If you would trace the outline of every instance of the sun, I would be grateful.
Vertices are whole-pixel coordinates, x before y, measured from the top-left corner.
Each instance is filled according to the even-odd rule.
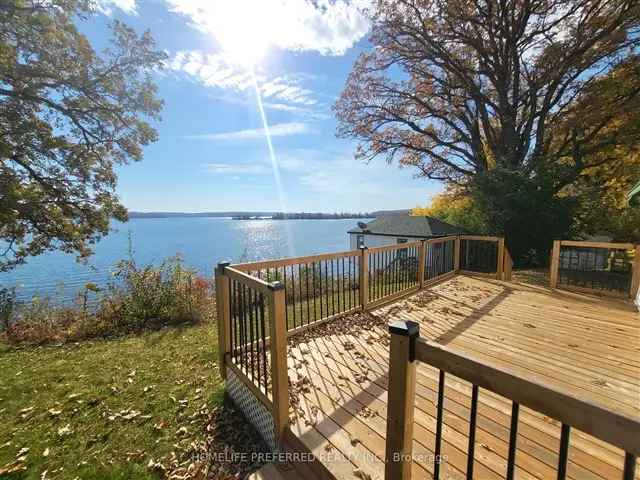
[[[212,21],[216,23],[215,36],[222,49],[232,62],[242,65],[248,68],[253,68],[263,60],[271,43],[270,38],[272,32],[270,26],[272,21],[273,11],[265,7],[270,2],[258,2],[231,1],[227,2],[217,2],[213,13],[214,17]]]

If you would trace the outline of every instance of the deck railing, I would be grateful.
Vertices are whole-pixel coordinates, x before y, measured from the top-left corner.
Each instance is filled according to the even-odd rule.
[[[461,269],[461,252],[465,247],[465,272],[488,274],[499,279],[510,280],[511,260],[504,246],[504,239],[497,237],[451,236],[407,243],[335,253],[238,264],[221,263],[216,270],[216,283],[219,337],[219,362],[221,374],[226,377],[227,367],[272,416],[274,434],[273,445],[277,443],[287,424],[288,400],[286,338],[350,312],[374,308],[417,291],[425,286],[452,276]]]
[[[416,366],[419,361],[439,369],[433,479],[440,479],[440,462],[442,451],[443,419],[445,391],[445,377],[449,375],[470,382],[472,386],[468,438],[466,479],[474,479],[474,454],[479,392],[482,388],[511,400],[512,404],[508,457],[504,478],[511,480],[515,477],[519,417],[520,405],[524,406],[561,422],[558,452],[557,479],[562,480],[566,478],[571,429],[574,428],[623,450],[624,454],[622,479],[634,480],[637,455],[640,455],[640,421],[585,401],[488,365],[471,357],[457,353],[443,346],[427,342],[419,336],[419,325],[414,322],[394,322],[388,327],[391,334],[388,397],[385,478],[389,480],[409,480],[411,475],[416,375]]]
[[[557,288],[622,297],[635,297],[640,285],[640,246],[627,243],[615,243],[572,241],[554,241],[551,261],[550,274],[550,288]]]

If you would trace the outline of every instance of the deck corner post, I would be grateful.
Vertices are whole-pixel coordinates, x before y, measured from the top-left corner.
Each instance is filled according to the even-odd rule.
[[[634,251],[634,260],[632,270],[632,276],[630,292],[630,297],[635,298],[640,287],[640,244],[636,244]]]
[[[461,236],[457,235],[455,240],[454,249],[454,271],[455,273],[459,272],[460,268],[460,258]]]
[[[496,278],[499,280],[504,280],[504,265],[505,241],[504,237],[500,237],[498,241],[497,261],[496,272]]]
[[[420,244],[419,250],[418,265],[417,273],[418,277],[417,279],[420,291],[424,286],[424,277],[426,258],[426,241],[423,239]]]
[[[554,240],[552,253],[551,257],[550,272],[550,289],[557,289],[559,267],[559,263],[561,242],[560,240]]]
[[[285,293],[285,287],[282,282],[272,282],[269,288],[271,293],[270,304],[270,328],[271,379],[273,407],[273,416],[276,444],[279,449],[281,445],[284,433],[288,427],[289,419],[289,401],[287,355],[287,335]]]
[[[369,274],[368,270],[369,264],[368,247],[364,246],[360,248],[361,254],[359,258],[359,290],[360,302],[362,310],[366,310],[368,302],[368,289]]]
[[[504,257],[503,276],[503,280],[508,281],[512,281],[513,260],[511,256],[510,252],[508,248],[505,243],[504,252]]]
[[[391,335],[389,369],[385,465],[385,480],[410,480],[411,476],[414,415],[415,401],[416,367],[416,342],[419,337],[419,324],[411,321],[403,322],[398,321],[389,324],[389,331]]]
[[[230,323],[230,290],[229,279],[225,274],[225,268],[229,266],[231,262],[219,262],[215,270],[216,317],[217,321],[218,337],[218,367],[220,376],[224,381],[226,377],[225,355],[230,352],[231,346],[231,340],[228,332]]]

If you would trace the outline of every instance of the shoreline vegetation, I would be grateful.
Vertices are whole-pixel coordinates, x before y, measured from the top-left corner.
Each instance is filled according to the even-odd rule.
[[[215,306],[212,281],[197,274],[195,270],[185,267],[179,255],[166,259],[159,265],[137,265],[131,251],[129,258],[116,263],[111,280],[104,288],[89,282],[77,293],[72,305],[62,305],[50,296],[36,296],[29,300],[19,301],[12,288],[0,288],[0,339],[14,345],[40,345],[54,343],[58,344],[100,338],[115,337],[133,333],[159,329],[169,325],[204,324],[212,322]]]

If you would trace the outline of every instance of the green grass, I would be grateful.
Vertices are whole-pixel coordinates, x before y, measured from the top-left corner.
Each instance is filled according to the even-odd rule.
[[[193,450],[192,442],[203,442],[206,422],[211,411],[221,405],[223,388],[216,367],[217,343],[214,329],[210,323],[191,327],[173,328],[113,340],[85,342],[60,346],[14,348],[0,343],[0,472],[11,465],[26,469],[11,473],[0,473],[1,479],[86,478],[122,479],[129,478],[157,478],[157,473],[148,466],[150,460],[163,463],[174,451],[179,459],[188,457]]]

